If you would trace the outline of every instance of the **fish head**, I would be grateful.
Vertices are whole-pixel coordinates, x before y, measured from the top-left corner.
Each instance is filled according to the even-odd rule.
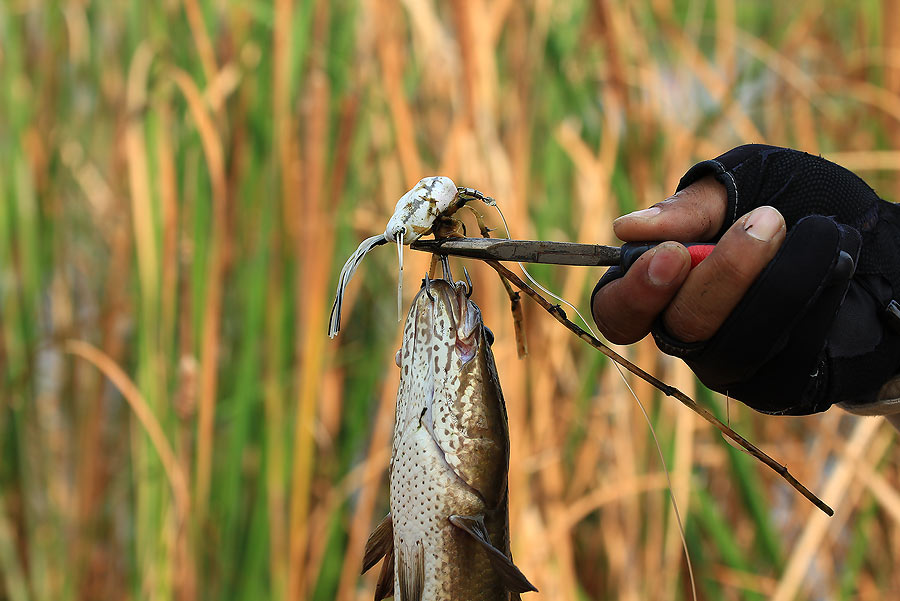
[[[422,179],[411,189],[404,194],[397,202],[394,213],[388,222],[384,235],[385,239],[393,243],[402,232],[403,244],[409,244],[430,232],[437,217],[447,210],[458,197],[458,189],[450,178],[443,176],[431,176]]]
[[[480,309],[470,298],[472,288],[465,282],[452,283],[443,279],[430,280],[426,278],[412,304],[409,317],[415,320],[419,341],[430,341],[430,355],[447,348],[450,360],[443,367],[449,370],[457,369],[473,360],[482,348],[493,343],[493,335],[484,325]]]
[[[446,465],[480,497],[487,508],[497,508],[504,498],[509,457],[508,426],[504,402],[491,349],[492,335],[484,325],[480,308],[469,298],[470,288],[466,283],[427,279],[414,300],[405,328],[401,360],[401,386],[398,395],[397,432],[409,432],[424,427],[434,440]]]

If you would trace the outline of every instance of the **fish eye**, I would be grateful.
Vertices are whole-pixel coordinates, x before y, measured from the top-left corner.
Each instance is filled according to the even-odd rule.
[[[493,333],[492,332],[487,326],[483,326],[485,339],[487,340],[489,346],[492,346],[494,342],[495,338]]]
[[[403,349],[398,349],[398,350],[395,355],[394,360],[395,358],[395,363],[399,369],[400,366],[401,368],[401,350]]]

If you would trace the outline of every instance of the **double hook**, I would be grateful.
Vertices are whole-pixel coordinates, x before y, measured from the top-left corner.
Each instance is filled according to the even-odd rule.
[[[465,294],[466,298],[470,298],[473,292],[473,284],[465,266],[463,269],[465,280],[455,282],[454,287],[465,286]],[[441,261],[444,279],[449,282],[453,282],[453,277],[450,269],[449,258],[445,255],[441,255]],[[429,299],[434,302],[435,299],[430,290],[431,279],[426,272],[422,284]]]
[[[470,298],[473,291],[473,286],[469,275],[466,268],[463,266],[465,281],[457,281],[454,283],[454,287],[465,285],[465,292],[466,298]],[[451,272],[449,259],[448,255],[441,255],[440,257],[444,278],[449,282],[455,282]]]

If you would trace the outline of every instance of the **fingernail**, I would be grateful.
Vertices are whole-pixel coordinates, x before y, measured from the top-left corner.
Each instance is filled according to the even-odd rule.
[[[675,248],[665,246],[661,246],[651,251],[654,253],[648,267],[648,276],[652,284],[659,287],[669,286],[681,272],[684,262],[680,252]]]
[[[637,218],[648,219],[653,217],[657,215],[661,212],[661,208],[657,206],[654,206],[627,214],[617,219],[630,218]]]
[[[778,211],[772,207],[766,206],[762,206],[751,212],[744,223],[744,230],[751,236],[761,241],[766,242],[770,241],[781,228],[783,225],[783,221]]]

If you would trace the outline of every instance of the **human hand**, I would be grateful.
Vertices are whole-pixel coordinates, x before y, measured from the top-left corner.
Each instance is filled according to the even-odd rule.
[[[879,404],[878,389],[890,379],[900,376],[900,284],[900,207],[881,200],[861,178],[832,162],[794,150],[762,145],[745,145],[692,167],[681,180],[676,195],[653,208],[625,216],[614,223],[616,234],[625,241],[716,241],[716,249],[691,271],[686,249],[676,242],[665,242],[640,258],[623,277],[619,267],[607,271],[596,287],[591,301],[595,320],[612,342],[633,343],[650,331],[662,351],[683,358],[704,384],[765,413],[806,414],[825,410],[836,401],[846,408],[868,412],[870,403]]]
[[[686,248],[677,242],[665,242],[641,256],[624,276],[601,286],[593,297],[592,310],[596,323],[605,337],[614,343],[629,344],[638,341],[648,334],[654,322],[660,317],[667,331],[683,342],[694,342],[708,339],[716,332],[778,250],[785,237],[784,219],[776,209],[764,205],[737,220],[720,239],[712,253],[694,269],[690,271],[690,258]],[[727,204],[727,194],[724,186],[708,176],[690,185],[653,207],[620,217],[612,224],[617,237],[626,242],[662,240],[688,242],[711,240],[723,226]]]

